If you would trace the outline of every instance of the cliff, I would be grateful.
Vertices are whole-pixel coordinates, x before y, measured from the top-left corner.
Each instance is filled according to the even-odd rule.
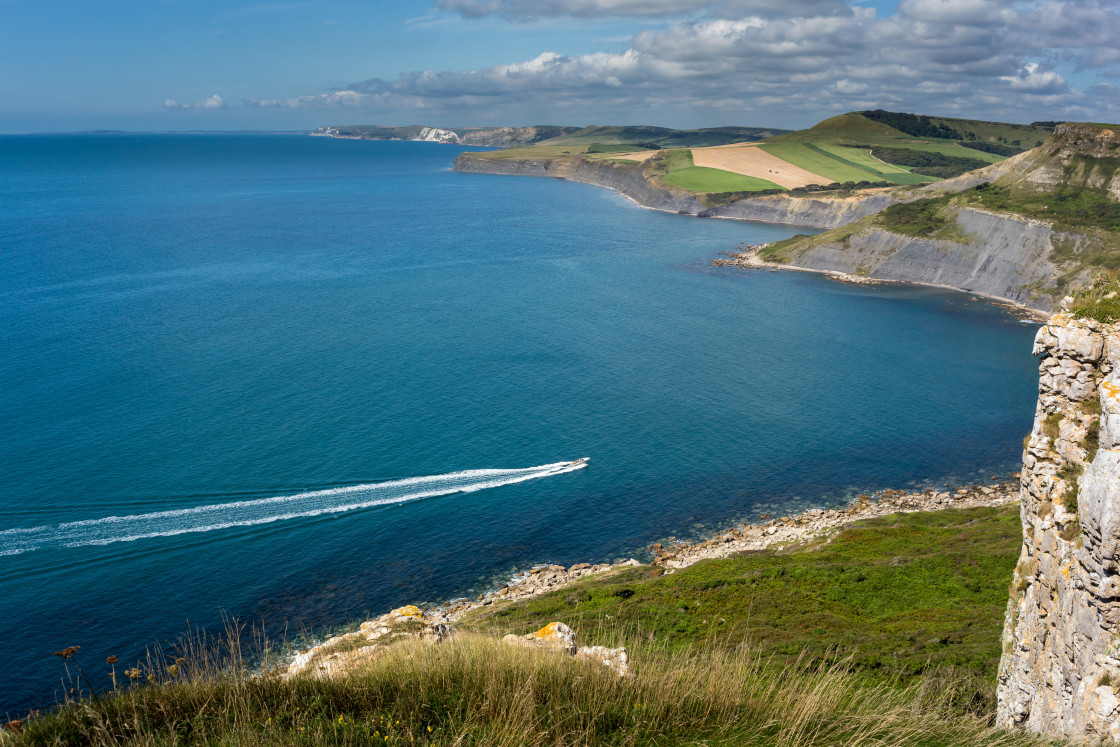
[[[997,723],[1004,726],[1021,726],[1048,736],[1120,740],[1120,453],[1120,327],[1062,314],[1055,315],[1038,333],[1033,352],[1041,357],[1039,394],[1034,426],[1025,446],[1020,492],[1023,545],[1012,583],[1003,636],[1004,651],[999,672]]]
[[[877,212],[898,200],[886,192],[875,192],[864,195],[797,197],[780,194],[741,199],[724,205],[709,207],[696,195],[663,183],[652,173],[648,162],[644,163],[586,159],[576,156],[553,158],[523,159],[480,158],[470,153],[465,153],[456,158],[454,169],[462,172],[520,176],[552,177],[589,184],[614,190],[645,207],[701,217],[713,217],[787,224],[818,228],[837,227]]]
[[[783,243],[766,256],[800,268],[843,272],[874,279],[933,283],[1019,302],[1045,311],[1070,290],[1085,287],[1097,272],[1120,265],[1120,138],[1115,130],[1092,125],[1064,124],[1040,147],[980,170],[918,189],[893,192],[895,202],[873,218],[816,236]]]
[[[1051,297],[1038,291],[1058,273],[1051,259],[1058,241],[1077,241],[1076,237],[1052,231],[1050,226],[1039,221],[970,208],[954,210],[946,235],[954,238],[910,236],[889,230],[870,221],[843,229],[843,236],[825,235],[804,240],[783,257],[799,268],[847,273],[874,279],[925,283],[949,287],[1012,301],[1043,310],[1050,309]]]
[[[557,137],[578,129],[573,127],[543,126],[477,128],[437,128],[420,125],[399,127],[364,125],[347,126],[322,126],[308,134],[314,136],[347,139],[376,140],[405,140],[505,148],[529,145],[548,139]]]

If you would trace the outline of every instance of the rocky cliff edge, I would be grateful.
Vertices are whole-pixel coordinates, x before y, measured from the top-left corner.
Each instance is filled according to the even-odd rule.
[[[1010,591],[998,685],[998,723],[1003,726],[1022,726],[1046,736],[1093,740],[1120,740],[1120,326],[1103,324],[1061,313],[1038,331],[1033,352],[1040,357],[1039,394],[1033,428],[1025,444],[1020,490],[1024,542]]]

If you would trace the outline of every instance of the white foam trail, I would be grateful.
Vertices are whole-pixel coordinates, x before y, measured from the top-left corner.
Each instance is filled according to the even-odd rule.
[[[463,492],[471,492],[569,472],[584,467],[586,463],[559,462],[530,468],[473,470],[256,499],[135,515],[117,516],[29,528],[19,528],[0,531],[0,555],[11,555],[51,546],[75,547],[106,544],[243,526],[251,526],[302,517],[310,517]]]

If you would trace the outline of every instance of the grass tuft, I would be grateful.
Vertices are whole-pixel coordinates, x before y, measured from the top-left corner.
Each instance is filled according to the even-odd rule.
[[[75,702],[29,723],[17,743],[116,744],[216,743],[246,745],[396,744],[459,745],[591,745],[718,744],[826,746],[842,744],[984,747],[1039,744],[1032,736],[993,729],[986,719],[957,714],[962,691],[970,690],[954,671],[942,671],[908,687],[869,683],[836,665],[773,667],[749,645],[729,650],[682,650],[670,654],[636,646],[639,675],[623,680],[593,662],[505,645],[487,637],[465,636],[447,644],[400,643],[364,669],[341,679],[214,676],[132,689],[115,697]]]
[[[1098,273],[1094,276],[1092,285],[1088,288],[1074,293],[1074,301],[1069,310],[1078,317],[1089,318],[1105,323],[1113,323],[1120,320],[1120,271],[1107,271]]]

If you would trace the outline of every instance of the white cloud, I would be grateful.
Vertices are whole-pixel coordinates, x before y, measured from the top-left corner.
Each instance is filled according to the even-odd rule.
[[[208,98],[191,102],[182,102],[168,98],[164,102],[164,107],[170,109],[227,109],[228,107],[219,95],[215,94]]]
[[[1120,60],[1120,9],[1094,0],[1039,0],[1023,7],[1010,0],[903,0],[894,16],[879,17],[875,10],[829,0],[790,0],[784,4],[755,0],[436,0],[437,7],[470,16],[498,15],[517,20],[560,15],[627,15],[641,7],[651,17],[694,11],[657,29],[638,32],[625,50],[571,56],[551,50],[526,60],[472,70],[428,70],[403,73],[393,80],[370,79],[336,91],[280,99],[246,100],[252,106],[296,108],[363,108],[380,113],[426,110],[432,118],[489,124],[536,121],[548,116],[562,116],[565,123],[617,120],[677,123],[722,121],[758,124],[807,123],[852,108],[880,108],[1016,121],[1062,118],[1088,105],[1101,122],[1120,117],[1120,94],[1114,86],[1097,86],[1090,95],[1069,82],[1057,69],[1097,69],[1102,79]]]
[[[847,16],[851,11],[848,4],[840,0],[785,0],[779,3],[772,0],[435,0],[435,8],[457,13],[469,19],[495,15],[514,21],[527,21],[545,18],[570,17],[581,18],[604,17],[629,17],[656,18],[688,15],[703,11],[720,18],[736,18],[749,15],[800,17],[838,14]]]
[[[1022,92],[1037,95],[1052,95],[1070,92],[1070,87],[1061,75],[1053,71],[1041,71],[1038,63],[1031,62],[1025,65],[1015,76],[1001,76],[1001,80],[1010,83],[1011,87]]]

